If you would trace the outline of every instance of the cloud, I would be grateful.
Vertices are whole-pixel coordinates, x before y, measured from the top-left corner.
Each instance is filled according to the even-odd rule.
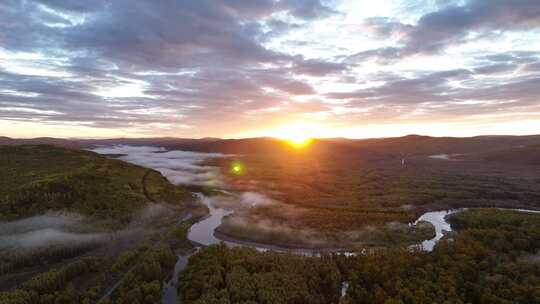
[[[373,60],[377,62],[382,64],[386,64],[394,62],[397,60],[401,59],[402,55],[401,52],[403,51],[399,48],[395,47],[386,47],[382,48],[363,51],[349,56],[347,56],[347,61],[353,63],[358,62],[362,62],[370,60]]]
[[[372,33],[379,37],[387,39],[392,38],[399,39],[402,35],[406,33],[414,27],[411,25],[405,24],[400,22],[399,20],[386,17],[371,17],[373,18],[368,18],[362,23],[360,28]]]
[[[301,18],[306,20],[319,18],[328,16],[337,13],[337,11],[329,7],[324,5],[318,0],[292,0],[290,1],[283,1],[286,3],[285,5],[288,9],[291,15]]]
[[[87,2],[43,0],[39,1],[10,1],[0,6],[0,41],[6,60],[0,67],[0,108],[11,108],[0,112],[0,119],[72,124],[79,124],[100,128],[137,128],[144,131],[149,125],[158,126],[161,132],[177,130],[177,126],[202,125],[211,120],[207,111],[220,112],[226,120],[241,120],[243,113],[237,109],[239,105],[248,111],[265,107],[278,100],[285,100],[296,95],[314,94],[315,90],[306,82],[296,78],[295,74],[324,74],[337,72],[343,68],[323,60],[307,60],[302,57],[270,50],[263,46],[266,34],[261,22],[268,21],[270,27],[279,23],[286,28],[290,23],[274,19],[274,14],[283,14],[306,22],[331,15],[334,11],[316,0],[274,1],[270,0],[176,1],[154,2],[134,1],[91,1]],[[3,93],[9,91],[23,92],[25,96]],[[273,65],[272,69],[266,72],[262,65]],[[153,110],[168,109],[168,115]],[[269,87],[277,91],[271,92],[264,89]],[[53,72],[66,77],[54,77]],[[190,124],[184,119],[192,116]],[[31,116],[28,111],[32,111],[37,115]],[[12,110],[23,108],[30,110]]]
[[[503,63],[501,64],[496,64],[484,66],[479,67],[474,69],[475,74],[485,74],[483,75],[489,74],[508,73],[513,71],[517,68],[516,65]]]
[[[533,63],[527,64],[523,67],[523,71],[530,72],[540,72],[540,62],[535,62]]]
[[[397,112],[403,118],[419,112],[419,108],[406,108],[403,104],[418,105],[425,114],[453,107],[467,98],[481,96],[473,91],[526,81],[509,76],[536,78],[538,71],[538,46],[539,9],[535,1],[404,1],[379,8],[365,6],[360,12],[355,1],[286,0],[112,1],[7,0],[0,3],[0,123],[22,122],[29,125],[90,130],[105,135],[110,130],[129,136],[241,136],[242,131],[289,123],[308,116],[314,111],[325,114],[320,119],[331,124],[354,124],[360,126],[365,120],[392,119]],[[449,79],[438,73],[452,69],[470,71],[468,79]],[[513,91],[500,89],[497,98],[519,101],[530,97],[516,95]],[[514,109],[508,104],[499,104],[507,110]],[[342,108],[357,109],[344,112]],[[484,112],[494,107],[486,106]]]
[[[540,110],[538,106],[537,97],[540,92],[540,76],[537,72],[521,75],[505,75],[510,71],[514,70],[519,66],[507,63],[500,63],[481,66],[471,70],[465,69],[460,69],[418,74],[411,78],[397,77],[393,74],[389,74],[385,77],[379,76],[384,84],[378,86],[347,93],[335,92],[327,94],[327,98],[338,100],[345,105],[351,108],[363,107],[368,109],[372,108],[376,109],[376,113],[362,113],[356,114],[356,118],[367,123],[374,123],[378,120],[407,120],[412,118],[416,121],[429,120],[438,118],[446,120],[464,119],[478,117],[477,115],[500,115],[522,117],[520,113],[527,109],[532,112]]]
[[[456,4],[441,6],[436,10],[422,15],[415,24],[406,24],[391,18],[369,18],[362,24],[362,28],[369,30],[384,39],[395,38],[399,44],[398,49],[388,48],[375,49],[364,52],[372,56],[384,57],[386,55],[399,55],[400,57],[421,54],[436,54],[443,51],[449,47],[484,38],[495,39],[505,32],[524,30],[540,27],[540,7],[536,1],[526,0],[511,1],[499,0],[490,1],[476,0],[469,0],[460,5]]]
[[[329,62],[321,60],[311,59],[309,60],[298,60],[295,66],[291,69],[293,73],[298,74],[302,74],[314,76],[325,76],[331,74],[339,74],[343,72],[348,69],[347,65],[343,63]]]

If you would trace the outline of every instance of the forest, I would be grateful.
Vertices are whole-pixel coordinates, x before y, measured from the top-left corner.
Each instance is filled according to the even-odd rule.
[[[161,299],[161,285],[169,279],[177,259],[177,252],[192,249],[186,238],[187,229],[207,213],[206,208],[195,199],[190,189],[173,185],[157,171],[130,164],[88,151],[44,145],[23,145],[19,146],[0,146],[0,286],[0,304],[28,304],[95,303],[101,299],[100,303],[158,303]],[[118,284],[109,297],[102,298],[105,293]],[[179,223],[179,218],[187,219]]]
[[[313,147],[300,151],[289,151],[285,153],[240,155],[235,159],[225,159],[219,163],[228,182],[235,191],[256,191],[272,199],[273,204],[262,204],[235,214],[227,219],[219,229],[220,233],[232,237],[266,243],[271,239],[284,247],[303,242],[297,234],[276,232],[269,237],[264,237],[268,232],[253,225],[246,228],[232,223],[258,223],[267,222],[276,227],[286,226],[285,231],[307,231],[328,242],[370,245],[397,245],[412,244],[426,238],[430,231],[418,231],[413,233],[405,226],[399,227],[415,221],[423,212],[466,207],[516,207],[536,209],[540,207],[540,181],[537,173],[538,167],[510,162],[479,161],[484,154],[463,156],[460,161],[435,159],[425,155],[402,155],[397,151],[370,151],[376,147],[366,146],[366,150],[349,150],[335,146],[321,148],[314,142]],[[241,162],[244,169],[242,174],[231,174],[229,169],[234,162]],[[359,235],[355,240],[351,235]]]
[[[163,222],[168,228],[152,235],[137,243],[135,247],[125,250],[118,254],[110,253],[106,255],[86,255],[74,261],[60,264],[54,264],[49,270],[33,276],[20,285],[16,289],[0,292],[0,304],[60,304],[83,303],[120,304],[143,303],[148,304],[161,303],[163,284],[170,279],[179,252],[186,252],[192,249],[192,244],[187,240],[186,235],[188,228],[199,219],[194,218],[177,225]],[[118,286],[106,297],[102,296],[113,286]]]
[[[382,303],[540,303],[540,215],[499,209],[471,209],[453,214],[448,220],[455,231],[446,235],[430,253],[408,246],[434,236],[432,224],[409,225],[421,212],[468,206],[535,208],[539,202],[538,179],[532,168],[481,162],[456,163],[422,157],[410,158],[405,166],[395,159],[361,159],[350,154],[287,152],[287,159],[282,155],[241,155],[207,162],[201,165],[218,165],[234,196],[253,191],[272,203],[239,210],[225,219],[217,233],[227,233],[227,223],[236,216],[275,228],[288,228],[285,242],[296,242],[295,237],[309,235],[321,240],[330,235],[340,237],[351,231],[362,240],[347,248],[360,253],[356,255],[338,254],[329,250],[318,255],[309,256],[273,251],[261,252],[251,248],[216,245],[205,247],[187,240],[190,226],[205,218],[207,209],[199,204],[192,193],[201,191],[207,195],[223,195],[224,190],[197,186],[173,186],[159,172],[86,151],[40,145],[2,147],[0,191],[0,209],[3,223],[49,216],[51,211],[67,214],[79,214],[83,221],[60,217],[68,223],[61,227],[76,236],[97,235],[86,242],[75,242],[29,250],[0,250],[0,304],[116,303],[162,303],[164,286],[171,278],[179,256],[190,254],[199,247],[179,276],[178,293],[180,303]],[[281,235],[259,233],[255,230],[237,230],[234,234],[269,242],[279,242]],[[27,232],[19,226],[0,232],[0,241],[9,240],[10,229],[16,229],[21,237]],[[242,162],[243,174],[231,174],[231,162]],[[139,215],[147,209],[158,215],[144,220]]]
[[[321,257],[308,257],[272,252],[261,253],[253,249],[241,248],[228,248],[224,245],[212,246],[204,249],[191,258],[189,266],[183,273],[180,287],[185,303],[356,303],[390,304],[437,303],[477,303],[481,304],[540,303],[540,266],[538,254],[540,247],[540,215],[519,212],[480,209],[466,211],[453,215],[451,221],[459,230],[436,245],[434,252],[426,252],[405,248],[377,249],[357,256],[325,255]],[[341,282],[347,282],[349,286],[345,295],[341,297]]]
[[[98,273],[110,271],[121,273],[129,265],[134,265],[125,275],[121,286],[111,299],[106,299],[100,303],[159,303],[161,298],[161,282],[169,276],[177,258],[170,247],[157,246],[140,253],[125,253],[129,255],[135,254],[140,261],[136,264],[133,255],[129,261],[129,256],[125,255],[118,257],[110,270],[103,265],[111,266],[104,258],[92,257],[86,257],[62,267],[48,271],[33,277],[14,291],[0,293],[0,304],[47,304],[96,303],[99,299],[106,282],[105,276]]]
[[[293,254],[269,252],[261,253],[254,249],[241,247],[230,248],[222,244],[208,247],[202,250],[190,259],[189,266],[182,272],[179,289],[184,303],[312,303],[316,304],[329,303],[338,303],[340,296],[341,276],[335,263],[331,258],[310,258]]]
[[[159,172],[102,156],[88,151],[42,145],[22,145],[18,146],[0,146],[0,204],[0,217],[4,220],[11,220],[38,214],[53,210],[62,211],[72,211],[101,220],[110,227],[118,228],[130,221],[134,213],[153,202],[164,201],[186,208],[195,200],[190,191],[170,184]]]

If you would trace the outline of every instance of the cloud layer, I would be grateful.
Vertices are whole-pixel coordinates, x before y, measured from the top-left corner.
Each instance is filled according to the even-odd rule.
[[[136,1],[8,0],[0,4],[0,124],[6,135],[26,135],[23,127],[32,127],[45,135],[84,136],[179,136],[186,137],[272,135],[268,130],[287,124],[309,122],[337,132],[317,135],[355,135],[345,130],[361,130],[370,125],[447,123],[474,126],[539,120],[540,110],[537,100],[540,77],[540,5],[533,0],[389,1],[384,5],[364,4],[351,0],[266,0]]]

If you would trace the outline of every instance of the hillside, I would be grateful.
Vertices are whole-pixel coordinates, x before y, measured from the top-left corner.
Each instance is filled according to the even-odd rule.
[[[460,138],[456,137],[435,137],[415,135],[390,138],[356,139],[336,138],[318,139],[313,142],[310,149],[312,153],[329,153],[360,154],[367,157],[374,158],[401,156],[424,156],[438,154],[472,154],[485,153],[522,147],[536,146],[540,145],[540,135],[520,136],[481,136]],[[291,151],[291,147],[286,144],[281,140],[267,137],[257,138],[230,139],[208,138],[197,139],[165,137],[157,138],[124,138],[102,139],[67,139],[51,138],[17,139],[5,137],[0,137],[0,145],[14,145],[47,144],[64,147],[91,147],[104,145],[108,146],[121,144],[139,146],[158,146],[170,149],[204,152],[217,152],[231,154],[264,154],[287,153]]]
[[[437,154],[466,154],[485,153],[500,150],[527,146],[540,145],[540,135],[524,136],[483,136],[459,138],[455,137],[434,137],[414,135],[402,136],[404,137],[364,139],[316,139],[310,147],[310,153],[323,154],[328,153],[332,154],[336,153],[347,154],[353,153],[365,156],[378,158],[392,156],[423,156]],[[291,147],[278,138],[261,138],[227,139],[188,139],[166,138],[128,139],[93,140],[78,140],[77,144],[84,146],[121,144],[134,145],[145,145],[160,146],[171,149],[205,152],[217,152],[231,154],[266,154],[287,153],[291,151]]]
[[[124,223],[129,221],[134,213],[152,202],[164,201],[181,206],[193,200],[192,195],[189,191],[172,185],[159,172],[105,157],[92,152],[44,145],[22,145],[20,146],[0,146],[0,214],[3,219],[13,219],[42,213],[51,210],[66,210],[101,219],[113,219]]]
[[[480,154],[479,157],[484,160],[496,162],[502,162],[515,164],[534,165],[540,165],[540,145],[536,145],[532,146],[522,146],[490,152]]]

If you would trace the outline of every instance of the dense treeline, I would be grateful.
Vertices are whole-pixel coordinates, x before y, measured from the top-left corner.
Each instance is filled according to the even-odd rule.
[[[474,228],[481,229],[496,229],[513,230],[514,233],[523,232],[534,234],[537,226],[538,228],[540,225],[540,214],[500,209],[472,209],[465,212],[459,212],[450,217],[449,220],[453,228],[460,229]]]
[[[176,227],[177,218],[190,210],[194,220],[206,212],[187,188],[174,186],[159,172],[102,156],[92,152],[41,145],[37,146],[0,146],[0,221],[17,219],[54,210],[71,211],[85,215],[83,224],[63,228],[86,232],[125,228],[126,223],[136,219],[137,227],[146,229],[139,235],[128,229],[126,234],[111,233],[109,238],[96,238],[96,241],[64,243],[28,249],[9,248],[0,252],[0,282],[2,289],[11,291],[0,294],[0,303],[27,304],[95,303],[107,289],[123,278],[119,288],[114,292],[110,300],[115,303],[158,303],[161,298],[161,283],[170,276],[177,258],[169,245],[177,247],[187,245],[185,234],[191,223]],[[75,258],[95,254],[96,258]],[[164,202],[168,204],[152,204]]]
[[[183,272],[180,278],[179,290],[183,297],[183,303],[195,303],[199,304],[222,303],[337,303],[340,296],[341,278],[336,265],[331,259],[323,258],[310,258],[296,255],[270,252],[262,253],[250,248],[227,248],[224,244],[207,247],[191,257],[189,265]]]
[[[540,217],[536,215],[494,210],[472,210],[452,216],[452,223],[456,223],[460,230],[454,238],[441,241],[432,253],[398,250],[382,251],[371,255],[339,259],[340,268],[350,281],[350,286],[345,303],[502,303],[540,303],[540,265],[537,261],[537,252],[540,247]]]
[[[452,161],[433,159],[426,156],[410,157],[393,150],[375,157],[352,151],[340,153],[313,153],[307,149],[297,153],[282,154],[245,155],[240,158],[245,168],[241,175],[230,173],[230,163],[220,164],[228,182],[235,190],[263,192],[287,206],[296,208],[293,216],[286,208],[266,208],[263,204],[249,211],[256,216],[263,216],[273,221],[291,223],[295,228],[314,229],[324,232],[335,232],[358,229],[362,229],[368,225],[382,225],[388,221],[410,222],[417,218],[418,214],[431,209],[452,208],[470,206],[540,206],[540,188],[538,182],[538,168],[479,161]]]
[[[177,257],[169,246],[161,245],[150,249],[148,252],[147,251],[137,263],[126,275],[120,286],[105,303],[132,304],[143,303],[148,304],[161,303],[161,285],[172,273]]]
[[[50,304],[91,303],[96,299],[100,286],[94,286],[88,290],[76,291],[71,283],[76,278],[96,271],[99,267],[100,259],[93,257],[86,257],[58,269],[54,269],[33,277],[22,285],[21,288],[11,292],[0,293],[0,303],[5,304]]]
[[[489,304],[540,303],[540,266],[538,255],[540,247],[540,215],[496,210],[470,210],[454,215],[451,221],[460,230],[453,235],[437,244],[433,252],[429,252],[400,248],[371,250],[368,254],[355,256],[335,255],[315,258],[275,253],[261,253],[251,249],[239,248],[229,249],[222,245],[206,248],[191,258],[189,266],[182,274],[180,290],[186,303],[353,303],[363,304],[468,303]],[[340,284],[343,280],[350,284],[345,297],[340,298]]]
[[[103,278],[99,276],[98,272],[109,271],[102,266],[109,265],[107,261],[94,257],[87,257],[57,269],[51,270],[33,277],[21,285],[18,289],[8,292],[0,293],[0,303],[5,304],[61,304],[84,303],[95,303],[104,292],[104,283]],[[141,303],[152,304],[161,302],[161,285],[172,273],[177,257],[168,245],[160,245],[150,248],[143,246],[119,256],[112,265],[110,271],[117,273],[122,281],[120,285],[109,298],[102,303],[134,304]],[[80,281],[79,288],[75,288],[73,282]],[[89,280],[91,276],[97,276],[97,280]],[[88,289],[80,287],[88,284]]]
[[[92,152],[41,145],[43,146],[0,146],[0,218],[11,219],[37,214],[52,210],[69,210],[103,219],[113,219],[124,223],[129,221],[135,212],[153,201],[165,201],[172,204],[184,205],[194,201],[191,192],[186,189],[173,186],[158,172],[120,161],[101,156]]]
[[[3,252],[0,252],[0,276],[21,268],[40,265],[44,266],[58,262],[68,258],[75,257],[98,247],[101,244],[98,242],[85,243],[59,246],[52,246],[31,250],[7,250]]]

